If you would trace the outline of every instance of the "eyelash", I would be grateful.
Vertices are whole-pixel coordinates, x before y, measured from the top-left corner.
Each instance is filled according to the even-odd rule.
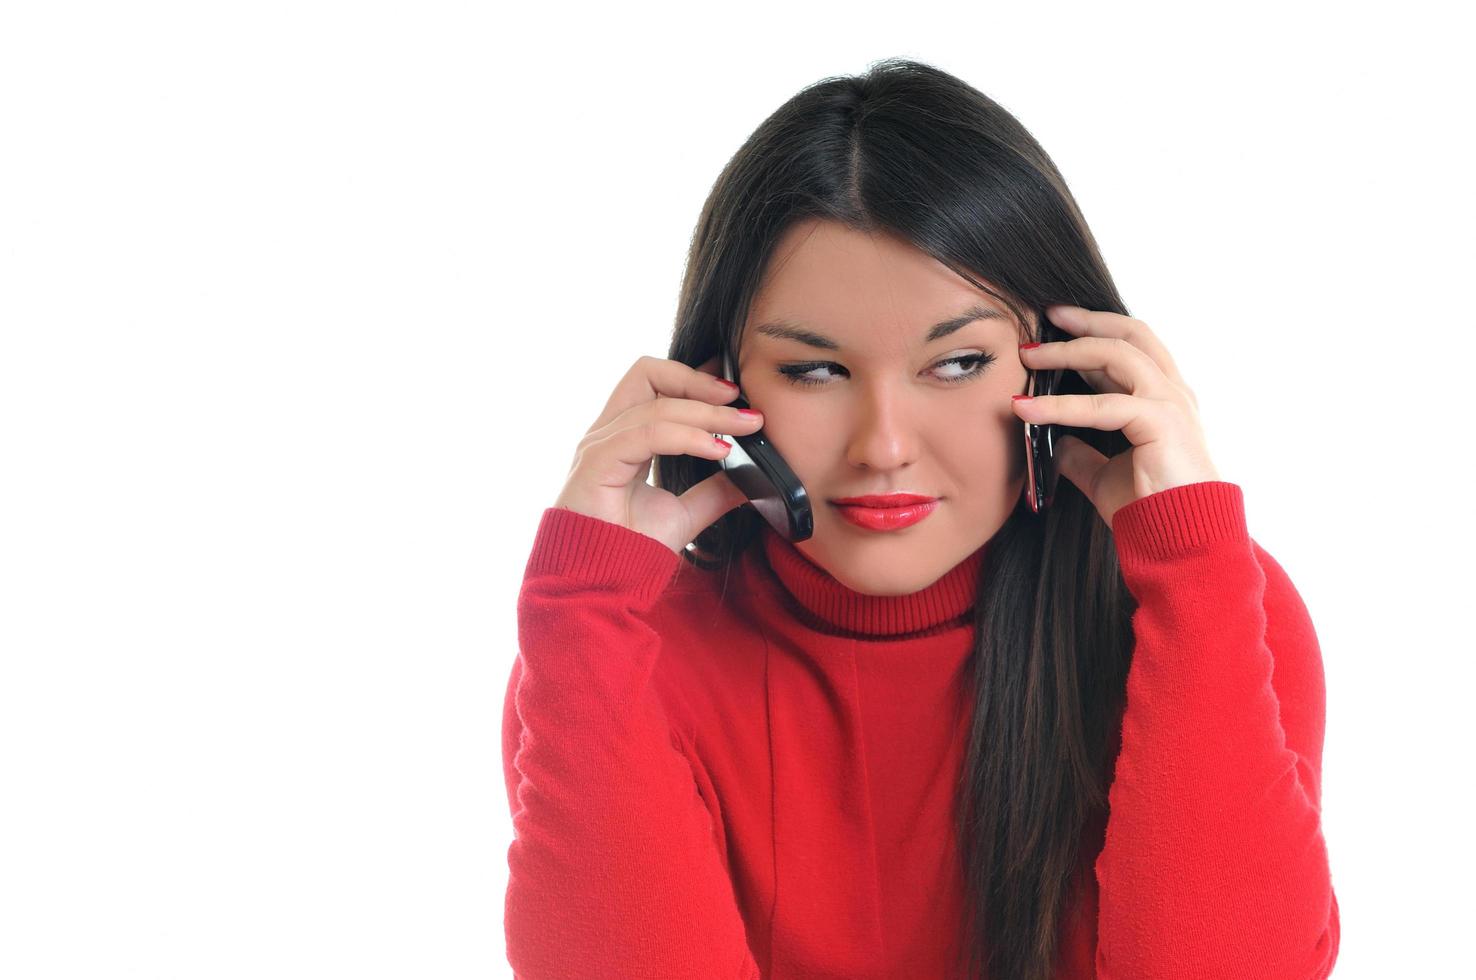
[[[953,377],[940,379],[949,384],[957,384],[970,381],[982,375],[987,368],[995,359],[994,355],[987,353],[964,355],[945,359],[934,366],[963,362],[976,362],[975,367],[964,374]],[[828,384],[830,382],[802,377],[806,373],[821,367],[841,367],[834,362],[810,362],[802,364],[786,365],[779,368],[779,372],[789,382],[798,386],[811,386]]]

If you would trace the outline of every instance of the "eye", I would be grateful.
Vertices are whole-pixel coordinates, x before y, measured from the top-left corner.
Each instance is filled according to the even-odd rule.
[[[964,371],[937,375],[945,383],[955,384],[965,382],[980,376],[995,359],[994,355],[985,352],[948,358],[935,364],[934,369],[950,365],[963,366]],[[833,368],[845,369],[833,362],[809,362],[782,366],[777,369],[790,383],[803,386],[825,385],[829,383],[828,379],[812,377],[812,373],[822,369],[829,370]]]
[[[967,369],[959,373],[940,376],[944,380],[950,383],[958,383],[970,380],[983,373],[990,363],[994,362],[994,356],[986,351],[982,353],[958,356],[938,362],[938,366],[954,364],[967,365]]]
[[[812,372],[833,367],[840,367],[832,362],[812,362],[803,364],[783,365],[778,368],[779,373],[792,383],[798,385],[816,385],[828,383],[827,381],[807,376]]]

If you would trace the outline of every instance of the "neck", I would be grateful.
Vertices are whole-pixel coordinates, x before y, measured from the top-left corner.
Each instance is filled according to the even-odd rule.
[[[776,577],[801,609],[820,624],[838,631],[881,637],[937,630],[966,624],[973,611],[988,542],[929,585],[911,594],[886,596],[869,595],[849,588],[802,553],[795,545],[764,524],[760,553]]]

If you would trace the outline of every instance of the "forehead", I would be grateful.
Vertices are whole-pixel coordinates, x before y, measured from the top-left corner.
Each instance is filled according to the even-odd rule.
[[[1000,312],[1003,318],[982,321],[984,329],[1016,331],[1014,316],[1006,304],[974,286],[933,257],[892,233],[859,231],[833,221],[812,218],[790,227],[775,246],[749,313],[743,336],[756,340],[752,327],[775,321],[814,329],[831,337],[896,336],[910,344],[924,340],[927,329],[974,306]]]

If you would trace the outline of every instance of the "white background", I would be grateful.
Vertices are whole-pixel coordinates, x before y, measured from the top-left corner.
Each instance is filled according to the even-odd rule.
[[[557,498],[577,441],[634,358],[665,355],[688,237],[716,173],[756,124],[805,84],[891,56],[917,57],[960,76],[1016,113],[1064,171],[1132,311],[1162,335],[1198,398],[1219,471],[1244,489],[1252,535],[1285,566],[1310,609],[1322,643],[1328,690],[1323,822],[1343,918],[1338,978],[1450,975],[1464,958],[1470,920],[1471,505],[1464,394],[1473,363],[1469,34],[1448,4],[900,4],[545,7],[510,19],[493,3],[50,3],[7,3],[0,18],[0,655],[0,975],[27,978],[506,977],[501,918],[511,827],[500,759],[501,700],[516,648],[515,596],[540,513]]]

